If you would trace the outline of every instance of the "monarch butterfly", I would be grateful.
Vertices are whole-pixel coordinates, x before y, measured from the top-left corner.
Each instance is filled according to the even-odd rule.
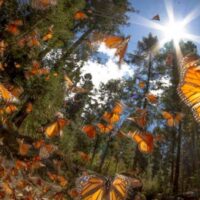
[[[61,134],[61,132],[64,127],[64,126],[69,125],[70,121],[67,119],[61,118],[57,118],[59,119],[55,119],[57,120],[53,122],[48,125],[45,129],[44,134],[48,137],[53,137],[57,135]]]
[[[33,65],[31,70],[30,71],[26,71],[25,73],[25,77],[28,79],[33,76],[38,75],[45,75],[49,74],[49,69],[47,68],[40,68],[40,63],[38,61],[34,60],[33,62],[32,60],[32,65]]]
[[[49,144],[45,144],[42,146],[41,147],[39,151],[39,157],[42,159],[46,159],[50,157],[51,155],[57,148],[55,145]]]
[[[26,43],[28,47],[39,47],[41,45],[39,41],[37,33],[33,33],[33,35],[29,36],[28,35],[24,41],[24,45],[23,43],[23,40],[22,40],[18,43],[20,47],[21,44],[22,48],[25,44]]]
[[[123,111],[123,107],[121,103],[117,102],[114,107],[112,111],[109,113],[110,112],[106,112],[104,113],[102,118],[107,122],[111,124],[118,122],[120,119],[120,115]]]
[[[126,37],[126,38],[118,36],[106,35],[101,34],[97,33],[94,33],[93,39],[94,37],[94,42],[101,42],[105,43],[105,44],[108,48],[112,48],[116,49],[116,51],[115,55],[118,56],[119,56],[119,63],[121,64],[122,61],[126,52],[128,45],[129,39],[130,41],[130,36]]]
[[[93,139],[96,135],[96,127],[92,125],[86,125],[82,127],[82,130],[89,138]]]
[[[178,86],[178,93],[181,99],[190,107],[191,107],[195,118],[198,121],[200,121],[200,75],[200,60],[198,56],[191,54],[193,55],[191,55],[184,57],[183,62],[181,74],[180,78],[181,78],[180,82]]]
[[[140,109],[139,107],[136,111],[136,116],[128,118],[127,119],[132,121],[136,123],[139,127],[144,128],[146,126],[147,122],[147,110],[145,109]]]
[[[33,106],[31,102],[28,102],[26,106],[26,113],[31,113],[33,109]]]
[[[157,98],[158,97],[153,94],[149,93],[150,94],[146,94],[146,97],[149,103],[156,104],[158,100]]]
[[[107,124],[107,125],[100,123],[99,122],[96,126],[98,127],[101,133],[107,133],[111,132],[112,128],[113,130],[113,125],[111,124]]]
[[[4,53],[8,45],[7,44],[4,40],[1,40],[0,43],[0,57],[3,57],[4,55]]]
[[[144,84],[146,83],[142,81],[140,83],[139,81],[139,86],[142,90],[144,88],[146,84]]]
[[[7,84],[6,87],[4,84],[0,83],[0,98],[7,102],[12,102],[17,101],[17,97],[19,97],[23,91],[23,89],[19,87]]]
[[[153,151],[154,139],[152,134],[147,132],[142,132],[137,130],[133,132],[130,132],[128,133],[128,137],[132,138],[136,143],[138,146],[139,150],[143,153],[151,153]]]
[[[4,113],[9,114],[10,114],[16,111],[17,109],[17,107],[13,104],[9,104],[7,105],[6,105],[2,108],[0,108],[0,114],[6,114]]]
[[[43,36],[42,40],[45,41],[50,41],[48,40],[52,39],[53,35],[53,31],[52,28],[53,30],[53,25],[48,28],[48,32]]]
[[[109,49],[110,48],[115,48],[117,49],[115,55],[118,56],[119,56],[119,63],[121,63],[123,59],[127,49],[129,40],[130,40],[130,36],[126,37],[127,38],[115,36],[108,36],[104,38],[103,41]]]
[[[74,93],[87,93],[88,91],[88,90],[81,87],[78,87],[74,86],[74,84],[70,78],[66,75],[64,75],[65,86],[67,90],[69,90]]]
[[[32,8],[40,10],[44,10],[47,9],[52,6],[56,6],[57,4],[57,0],[32,0],[31,4]]]
[[[15,35],[19,35],[20,32],[19,27],[23,25],[23,21],[21,20],[15,20],[11,22],[7,25],[6,30],[7,32],[12,33],[10,34],[17,36]]]
[[[81,11],[77,11],[74,15],[74,19],[77,20],[84,20],[88,18],[88,17],[85,13]]]
[[[80,157],[83,161],[87,162],[91,159],[89,155],[87,153],[80,151],[78,152]]]
[[[156,15],[151,19],[154,20],[160,21],[160,17],[158,13],[157,15]]]
[[[64,75],[64,79],[65,83],[67,89],[71,89],[73,86],[74,85],[71,79],[66,75]]]
[[[179,112],[179,113],[174,114],[174,115],[168,112],[164,111],[163,113],[162,111],[162,115],[167,121],[167,125],[171,127],[173,126],[177,126],[183,118],[184,116],[184,114]]]
[[[112,113],[106,112],[104,113],[102,118],[109,123],[113,124],[114,123],[118,122],[120,118],[120,115],[119,115],[115,113]]]
[[[65,187],[68,183],[67,179],[63,176],[61,176],[56,174],[50,173],[52,172],[47,172],[47,174],[50,180],[51,178],[52,181],[56,181],[63,187]]]
[[[31,147],[31,145],[24,143],[24,140],[18,139],[17,141],[19,145],[19,154],[23,156],[27,155],[29,151],[29,150]]]
[[[130,198],[130,193],[129,194],[130,189],[134,188],[134,183],[139,182],[140,182],[140,188],[142,184],[140,181],[130,177],[119,174],[115,175],[114,179],[94,174],[96,175],[84,175],[77,179],[76,181],[76,185],[79,199],[84,200],[124,200],[129,198],[131,199],[134,198],[135,194],[133,191]],[[136,187],[135,190],[137,189]]]

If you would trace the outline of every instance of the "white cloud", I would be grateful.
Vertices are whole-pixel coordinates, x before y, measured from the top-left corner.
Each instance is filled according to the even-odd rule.
[[[170,77],[167,76],[163,76],[159,81],[160,84],[161,82],[162,86],[163,87],[167,87],[171,86],[171,82]],[[154,90],[149,91],[153,94],[157,96],[161,96],[163,92],[163,89],[158,89]],[[156,84],[157,80],[153,80],[152,82],[151,80],[151,83]]]
[[[105,54],[109,57],[106,63],[104,64],[98,63],[98,61],[94,60],[89,60],[86,62],[85,63],[82,69],[82,74],[90,73],[92,76],[92,81],[95,87],[95,88],[99,88],[100,83],[107,83],[109,80],[114,79],[121,79],[126,76],[133,76],[133,69],[126,63],[125,62],[121,64],[120,69],[118,63],[117,64],[118,59],[115,55],[115,49],[110,49],[105,46],[106,45],[102,43],[99,47],[97,51]]]

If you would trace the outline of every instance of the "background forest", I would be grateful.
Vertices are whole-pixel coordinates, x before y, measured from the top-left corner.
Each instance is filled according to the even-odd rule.
[[[119,69],[122,62],[126,62],[132,67],[133,75],[117,80],[110,80],[107,84],[101,83],[100,88],[95,87],[90,73],[82,74],[83,65],[93,56],[101,63],[103,58],[97,52],[93,42],[99,41],[102,35],[112,35],[127,39],[128,35],[124,35],[123,27],[128,26],[128,13],[138,11],[128,0],[30,0],[0,0],[0,165],[0,199],[76,199],[78,194],[75,188],[75,181],[82,173],[97,173],[107,176],[113,176],[117,173],[125,173],[138,178],[143,184],[141,199],[163,199],[171,197],[175,199],[177,195],[190,195],[198,200],[200,191],[200,126],[193,116],[191,109],[180,99],[177,90],[179,82],[179,63],[173,41],[167,43],[155,52],[154,48],[158,43],[158,37],[150,33],[137,43],[137,49],[133,52],[129,52],[122,61],[123,53],[116,53],[120,58]],[[196,45],[190,41],[185,42],[181,41],[180,46],[183,56],[189,53],[198,54]],[[151,137],[151,141],[148,140],[145,147],[139,146],[138,139],[132,138],[143,133],[148,133]]]

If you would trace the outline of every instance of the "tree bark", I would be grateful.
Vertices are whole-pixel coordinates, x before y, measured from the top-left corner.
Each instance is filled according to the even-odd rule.
[[[96,139],[93,150],[91,160],[90,166],[92,166],[94,160],[97,150],[99,143],[99,137],[97,134]]]
[[[106,157],[107,156],[109,147],[112,140],[111,134],[110,134],[106,144],[106,146],[102,155],[102,156],[99,167],[98,171],[101,172],[102,170],[102,168],[104,164]]]
[[[174,182],[174,172],[175,162],[174,164],[175,160],[174,157],[175,147],[176,133],[175,131],[172,131],[172,139],[171,154],[171,167],[170,182],[172,186]]]
[[[174,179],[174,183],[173,192],[174,194],[178,193],[179,189],[179,182],[180,170],[180,166],[181,150],[182,134],[182,126],[180,122],[178,130],[178,141],[177,141],[178,143],[177,148],[176,163],[175,170]]]
[[[145,95],[149,92],[150,86],[151,75],[152,65],[152,57],[151,53],[149,53],[149,57],[148,70],[147,78],[146,87],[144,91],[144,102],[142,106],[142,109],[145,109],[147,106],[147,98],[146,100]],[[133,160],[133,169],[135,168],[136,170],[138,163],[138,159],[142,156],[141,153],[137,147],[136,146],[135,153]]]

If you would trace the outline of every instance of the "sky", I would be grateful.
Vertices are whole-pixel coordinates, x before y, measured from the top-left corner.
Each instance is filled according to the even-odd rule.
[[[147,36],[150,32],[157,36],[160,40],[163,36],[163,35],[164,34],[157,30],[148,27],[142,26],[142,22],[141,17],[151,20],[152,17],[158,14],[159,14],[160,18],[160,21],[155,21],[156,23],[161,24],[166,24],[168,20],[168,17],[166,9],[166,4],[172,6],[174,11],[174,15],[178,22],[179,21],[183,20],[183,18],[196,9],[197,13],[196,11],[197,16],[186,28],[187,32],[189,32],[196,35],[200,35],[200,0],[131,0],[132,6],[137,10],[139,10],[139,13],[129,13],[129,20],[130,26],[128,27],[122,27],[121,31],[125,33],[127,34],[125,35],[131,35],[131,39],[129,43],[128,53],[129,52],[131,52],[135,50],[137,45],[138,40],[140,40],[145,36]],[[196,41],[195,43],[198,47],[198,51],[200,52],[200,45]]]
[[[149,26],[154,22],[158,24],[163,25],[167,24],[168,20],[168,13],[166,7],[171,7],[174,13],[174,17],[176,21],[182,21],[188,14],[193,13],[194,19],[184,28],[187,32],[195,35],[200,36],[200,0],[130,0],[134,8],[140,12],[138,13],[128,13],[130,25],[121,27],[121,32],[126,36],[131,35],[131,37],[127,51],[128,54],[136,50],[138,41],[149,34],[150,32],[154,35],[157,36],[160,41],[164,38],[165,34],[164,33]],[[103,58],[103,62],[100,62],[94,57],[87,61],[84,66],[82,72],[83,74],[87,73],[91,73],[94,86],[98,88],[101,82],[106,83],[111,79],[121,79],[130,76],[134,76],[134,67],[125,63],[123,63],[120,70],[115,55],[115,49],[108,49],[105,45],[101,45],[98,50],[99,53],[101,53],[101,58]],[[158,13],[160,17],[160,21],[153,21],[151,20],[153,16],[157,15]],[[200,51],[200,38],[199,36],[198,41],[194,41],[198,48],[199,53]],[[145,24],[148,26],[144,26],[144,21],[148,22]]]

